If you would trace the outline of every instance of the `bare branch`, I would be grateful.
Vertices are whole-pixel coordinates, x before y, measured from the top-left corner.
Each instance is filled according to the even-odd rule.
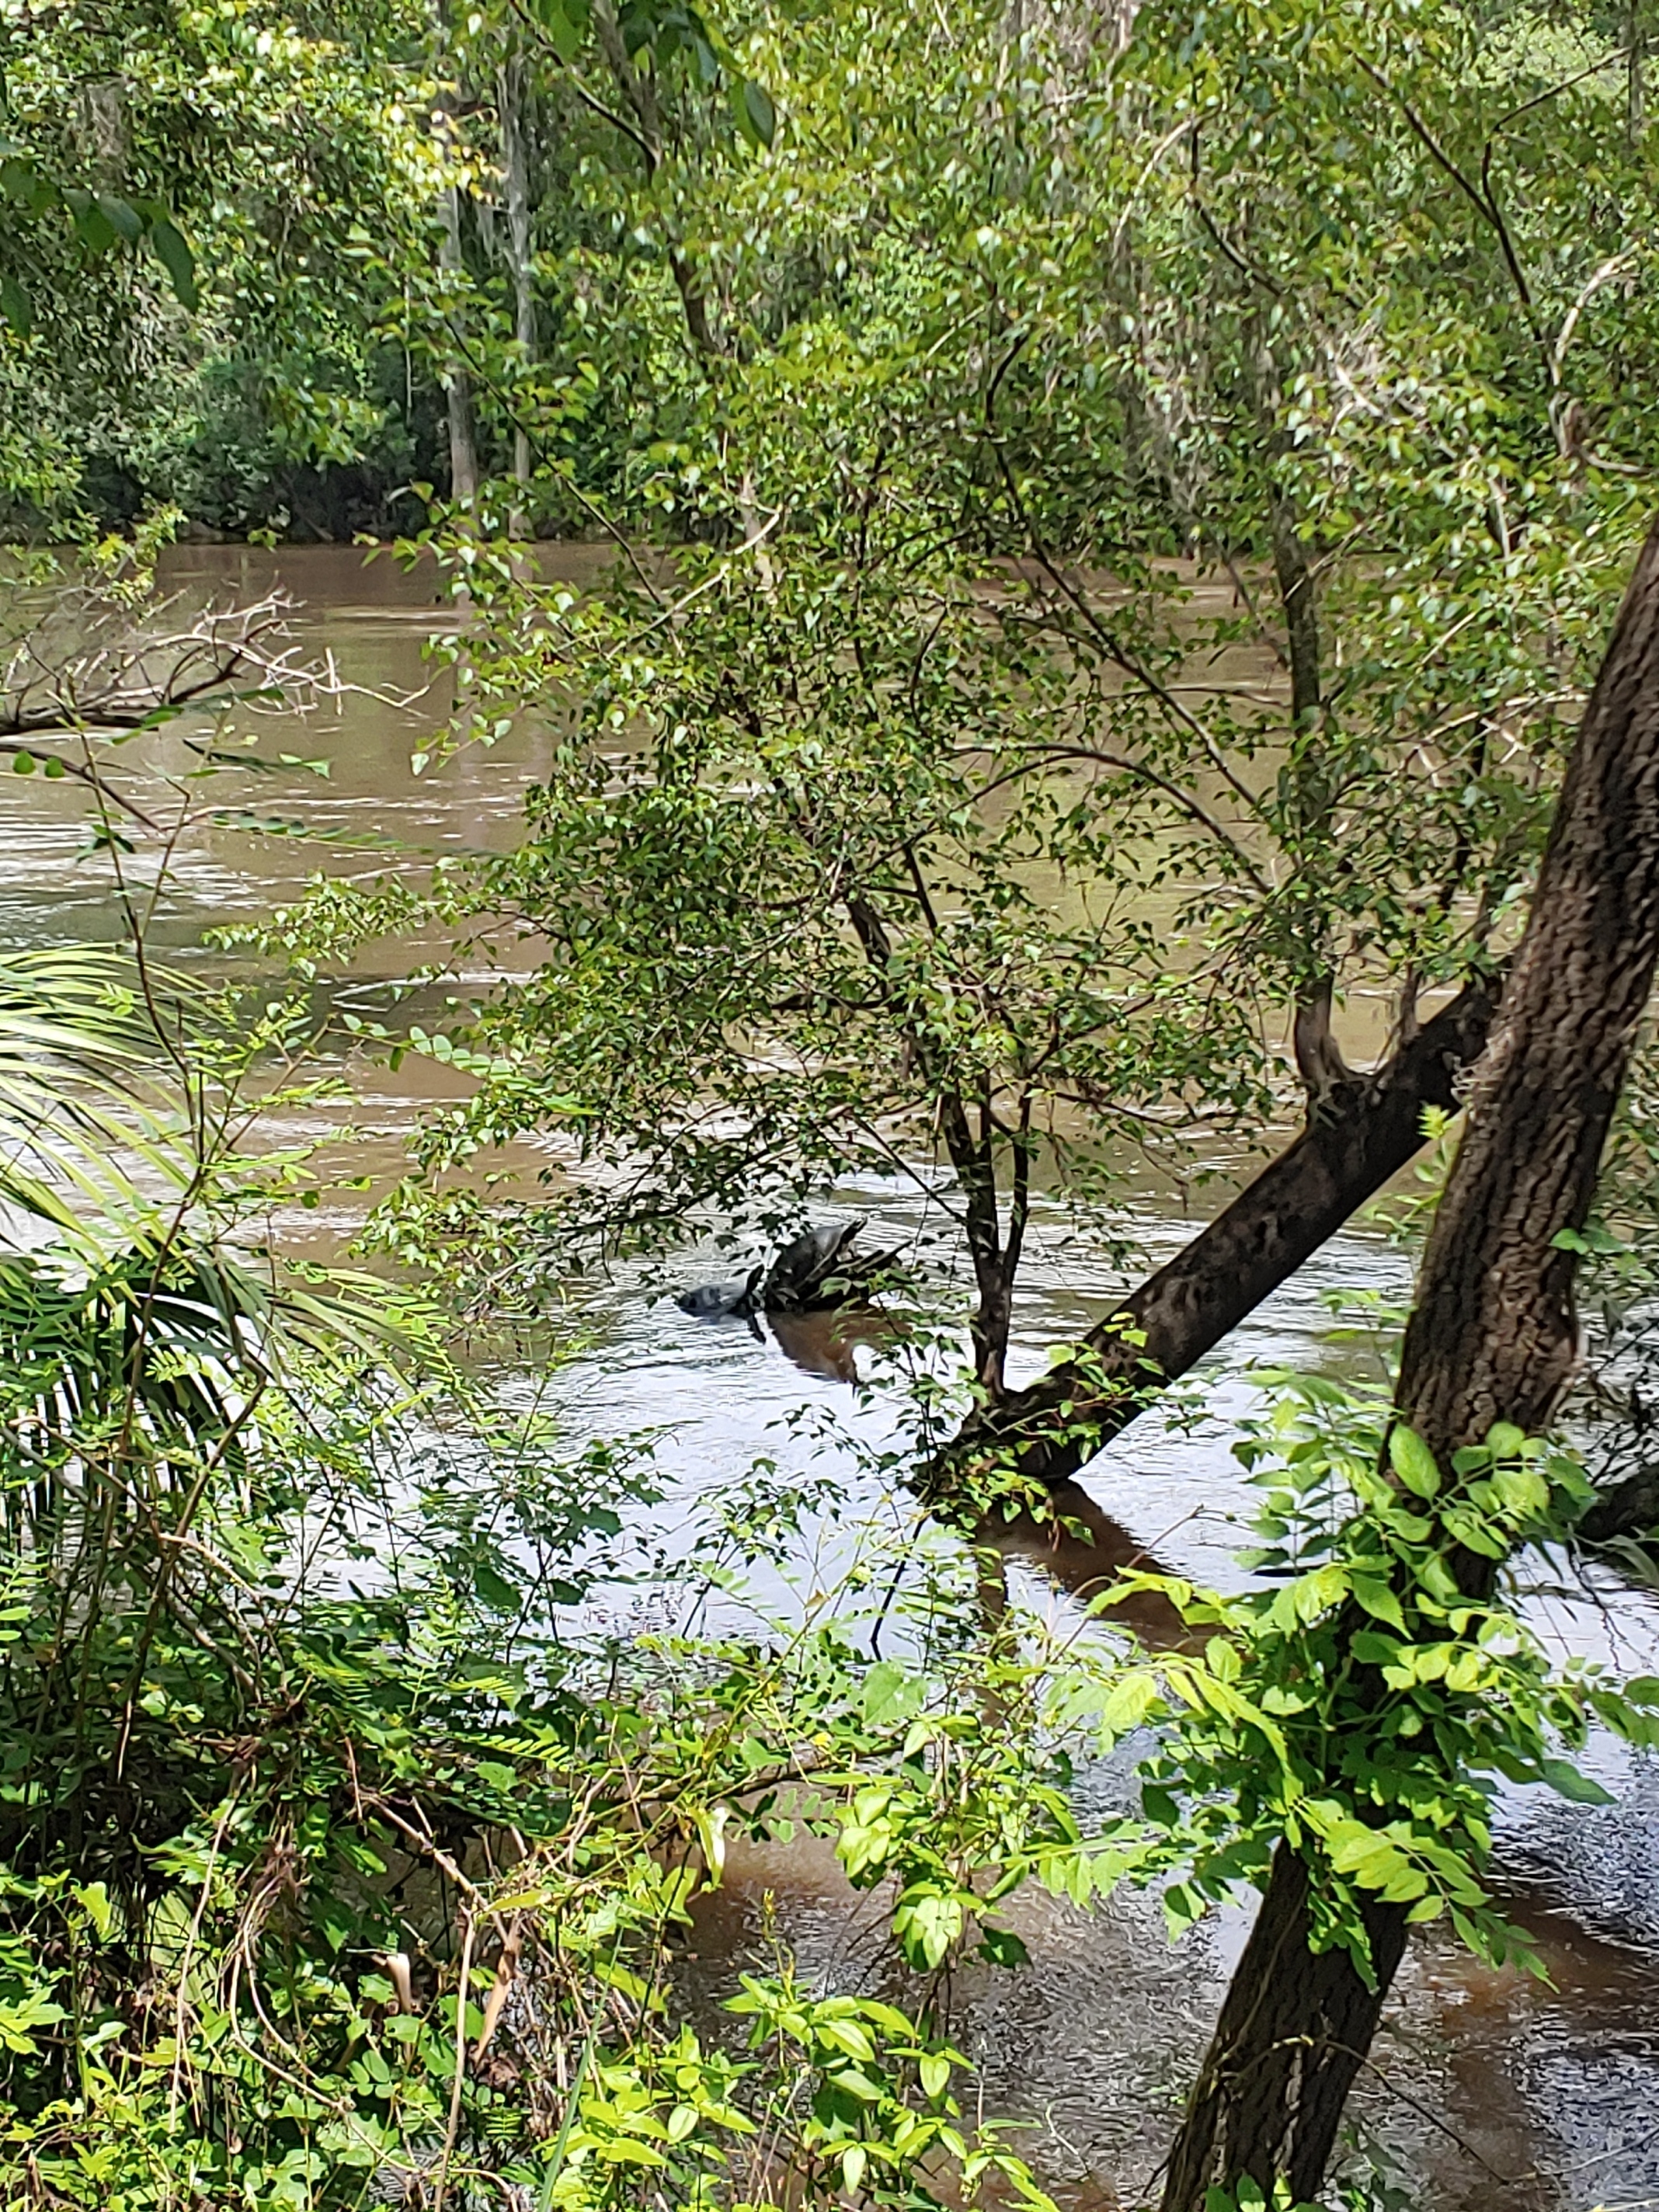
[[[170,630],[161,623],[177,601],[135,611],[89,590],[70,589],[57,594],[35,623],[0,652],[0,739],[124,735],[160,726],[186,714],[218,712],[235,703],[272,708],[289,717],[360,694],[404,709],[420,695],[369,694],[342,679],[331,657],[319,665],[305,658],[291,633],[292,602],[277,592],[250,604],[204,607]],[[21,742],[8,744],[11,751],[27,750]]]
[[[49,776],[69,776],[148,830],[160,834],[161,825],[108,776],[99,748],[188,717],[217,717],[237,705],[290,719],[358,695],[401,711],[415,704],[420,693],[393,694],[345,682],[330,653],[319,663],[306,658],[290,632],[291,601],[274,592],[251,604],[206,606],[167,626],[178,599],[135,605],[91,586],[70,586],[53,594],[29,626],[0,644],[0,756],[24,766],[38,756]],[[210,765],[259,766],[256,759],[216,750],[210,738],[184,738],[189,751]],[[76,739],[73,748],[59,748],[53,740]]]

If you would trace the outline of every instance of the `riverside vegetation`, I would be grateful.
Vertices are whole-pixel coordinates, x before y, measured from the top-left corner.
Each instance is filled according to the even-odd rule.
[[[0,981],[6,1211],[0,1974],[5,2202],[19,2205],[710,2206],[1048,2201],[951,2038],[952,1977],[969,1955],[1018,1972],[1007,1901],[1030,1884],[1086,1907],[1125,1883],[1156,1887],[1175,1935],[1248,1887],[1261,1907],[1157,2185],[1166,2212],[1365,2200],[1341,2123],[1412,1926],[1443,1918],[1483,1958],[1526,1955],[1483,1881],[1500,1784],[1601,1795],[1574,1760],[1591,1727],[1659,1742],[1659,1681],[1547,1652],[1513,1596],[1520,1556],[1593,1538],[1640,1577],[1658,1513],[1641,1437],[1656,1144],[1644,1025],[1659,945],[1659,549],[1654,512],[1653,158],[1644,9],[1302,0],[699,12],[676,1],[282,11],[228,1],[20,13],[4,19],[0,484],[16,550],[0,741],[19,773],[75,776],[133,925],[125,953],[8,954]],[[839,1176],[945,1171],[969,1296],[915,1281],[891,1481],[968,1536],[1056,1491],[1435,1138],[1443,1139],[1395,1381],[1380,1397],[1291,1387],[1238,1446],[1262,1492],[1261,1548],[1243,1591],[1201,1590],[1149,1565],[1103,1589],[1087,1638],[984,1607],[971,1540],[913,1563],[902,1658],[872,1656],[887,1556],[801,1620],[699,1633],[696,1591],[742,1585],[789,1518],[730,1506],[681,1580],[683,1632],[622,1634],[594,1595],[651,1464],[624,1439],[574,1455],[459,1357],[442,1317],[541,1329],[565,1273],[719,1224],[779,1236]],[[278,605],[178,610],[155,586],[156,551],[185,528],[250,535],[379,533],[454,600],[434,655],[456,705],[426,773],[533,723],[545,758],[514,849],[381,877],[333,872],[258,933],[261,981],[209,987],[157,962],[140,897],[168,836],[126,787],[122,744],[176,724],[198,765],[307,766],[264,738],[339,682],[293,649]],[[1170,1163],[1265,1127],[1292,1133],[1186,1248],[1026,1389],[1005,1372],[1036,1188],[1103,1223],[1128,1145]],[[260,1133],[338,1043],[441,1058],[469,1079],[368,1226],[357,1274],[270,1250],[261,1220],[324,1170]],[[678,1955],[732,1839],[811,1832],[890,1909],[881,1993],[804,1987],[782,1947],[711,2027],[691,2016]],[[504,981],[430,1031],[335,1011],[330,988],[367,942],[418,931]],[[1133,1809],[1084,1819],[1074,1767],[1133,1738]],[[536,540],[581,528],[617,553],[590,592],[544,580]],[[493,1152],[527,1133],[555,1146],[562,1172],[530,1194],[495,1178]],[[1119,1623],[1150,1595],[1176,1626],[1157,1649]],[[1273,656],[1265,687],[1233,674],[1246,644]]]

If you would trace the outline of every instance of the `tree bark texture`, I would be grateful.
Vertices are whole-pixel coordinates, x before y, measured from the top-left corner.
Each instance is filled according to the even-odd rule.
[[[1659,524],[1642,552],[1572,752],[1520,951],[1505,990],[1502,1022],[1472,1094],[1466,1129],[1428,1241],[1402,1353],[1396,1413],[1421,1435],[1442,1464],[1502,1419],[1533,1434],[1548,1425],[1577,1360],[1573,1252],[1556,1248],[1561,1231],[1583,1228],[1595,1195],[1600,1158],[1659,959]],[[1268,2191],[1282,2174],[1297,2202],[1319,2191],[1352,2082],[1368,2051],[1407,1936],[1406,1906],[1372,1904],[1365,1913],[1379,1986],[1368,1990],[1345,1952],[1310,1953],[1307,1866],[1281,1844],[1252,1938],[1235,1977],[1168,2168],[1163,2212],[1200,2212],[1207,2187],[1252,2177]],[[1471,1596],[1490,1589],[1494,1563],[1462,1554],[1453,1568]]]
[[[459,503],[475,499],[478,483],[478,465],[471,375],[459,359],[451,363],[446,376],[451,497]],[[463,269],[462,222],[462,191],[459,184],[451,184],[443,193],[444,226],[440,252],[440,265],[447,275],[459,277]]]
[[[514,337],[526,367],[535,362],[536,333],[526,106],[526,74],[523,54],[515,48],[499,72],[498,100],[510,267],[514,301]],[[515,481],[526,490],[531,482],[531,445],[527,428],[517,422],[514,432],[513,471]],[[516,516],[513,524],[516,533],[524,534],[527,518]]]
[[[1085,1340],[1092,1363],[1060,1364],[1027,1389],[1003,1395],[967,1425],[933,1471],[935,1480],[992,1455],[1051,1487],[1065,1481],[1132,1421],[1158,1389],[1186,1372],[1297,1269],[1420,1149],[1425,1108],[1454,1109],[1460,1080],[1483,1051],[1494,1016],[1496,988],[1477,980],[1373,1073],[1355,1075],[1326,1102],[1310,1126],[1177,1255],[1147,1279]]]

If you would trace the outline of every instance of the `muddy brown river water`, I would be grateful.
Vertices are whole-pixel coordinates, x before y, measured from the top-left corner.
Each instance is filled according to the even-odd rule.
[[[1659,2200],[1659,1768],[1601,1744],[1590,1761],[1617,1801],[1599,1810],[1518,1792],[1500,1805],[1498,1881],[1549,1964],[1548,1985],[1479,1966],[1432,1932],[1413,1950],[1356,2101],[1356,2121],[1407,2202],[1429,2212],[1634,2212]],[[957,1992],[957,2034],[982,2067],[987,2110],[1032,2121],[1024,2148],[1050,2185],[1075,2212],[1142,2202],[1247,1925],[1241,1909],[1170,1948],[1154,1899],[1129,1897],[1092,1916],[1034,1897],[1018,1918],[1032,1963],[1014,1976],[969,1967]],[[281,738],[280,750],[330,759],[329,779],[228,774],[197,790],[154,923],[155,941],[191,959],[208,927],[268,912],[318,867],[363,873],[511,840],[538,748],[529,731],[416,779],[409,757],[447,703],[441,688],[406,708],[360,693]],[[821,1329],[789,1340],[690,1320],[638,1274],[622,1274],[584,1299],[590,1346],[556,1374],[506,1386],[549,1395],[572,1439],[653,1428],[666,1494],[653,1540],[692,1530],[699,1502],[765,1457],[788,1474],[831,1475],[848,1509],[884,1510],[858,1444],[878,1449],[890,1429],[882,1405],[851,1387],[848,1349]],[[1203,1419],[1176,1431],[1145,1420],[1092,1465],[1077,1513],[1097,1516],[1097,1543],[1059,1558],[1013,1539],[1009,1572],[1024,1601],[1065,1617],[1077,1583],[1141,1546],[1203,1580],[1231,1582],[1246,1494],[1229,1449],[1231,1424],[1256,1400],[1253,1364],[1337,1368],[1367,1353],[1328,1341],[1328,1291],[1407,1290],[1406,1263],[1381,1237],[1354,1227],[1234,1336],[1204,1370]],[[365,690],[400,696],[425,683],[421,643],[441,619],[430,580],[328,547],[280,550],[184,549],[172,565],[179,588],[258,593],[277,581],[296,597],[302,635]],[[828,1852],[799,1845],[732,1852],[723,1888],[701,1905],[686,1971],[710,2008],[752,1957],[771,1913],[807,1979],[849,1987],[873,1972],[879,1899],[852,1893]],[[105,862],[81,860],[84,805],[72,785],[0,776],[0,936],[12,945],[114,937],[121,927]],[[1108,1258],[1052,1207],[1040,1214],[1010,1363],[1018,1379],[1105,1308],[1121,1282]],[[398,1077],[369,1064],[353,1068],[352,1172],[391,1174],[416,1115],[448,1082],[433,1064],[406,1060]],[[1543,1563],[1530,1606],[1565,1645],[1659,1647],[1655,1601],[1611,1585],[1588,1591]],[[924,1231],[927,1201],[914,1187],[871,1183],[825,1194],[824,1218],[854,1210],[896,1235]],[[188,757],[166,732],[129,747],[133,793],[158,814]],[[763,1595],[785,1611],[827,1574],[840,1536],[815,1527]],[[1157,1257],[1189,1233],[1170,1193],[1147,1182],[1132,1200],[1132,1232]],[[344,1192],[277,1225],[298,1243],[340,1238],[362,1200]],[[1121,1758],[1085,1771],[1078,1786],[1086,1810],[1125,1802],[1131,1783]],[[363,993],[417,964],[419,947],[383,949],[361,975]],[[333,847],[238,825],[247,811],[342,836]],[[732,1272],[711,1250],[669,1271],[675,1283]],[[604,552],[575,547],[553,557],[578,580],[604,563]],[[796,1425],[802,1413],[841,1425],[844,1444]],[[155,870],[152,840],[129,863],[140,888]],[[301,1134],[338,1135],[322,1112]]]

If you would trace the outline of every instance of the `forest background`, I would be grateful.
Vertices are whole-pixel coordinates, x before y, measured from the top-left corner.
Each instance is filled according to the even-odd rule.
[[[8,967],[7,1553],[1,2030],[13,2101],[6,2186],[18,2204],[919,2203],[981,2189],[1046,2201],[950,2042],[951,1979],[966,1955],[1018,1970],[998,1905],[1029,1881],[1085,1905],[1126,1881],[1157,1885],[1176,1932],[1249,1884],[1263,1912],[1160,2178],[1168,2212],[1368,2191],[1340,2130],[1410,1924],[1444,1917],[1485,1957],[1525,1951],[1482,1885],[1498,1783],[1597,1795],[1571,1757],[1592,1723],[1648,1744],[1659,1689],[1545,1650],[1505,1577],[1528,1547],[1593,1541],[1638,1577],[1659,1506],[1643,1444],[1655,1139],[1639,1024],[1654,968],[1654,159],[1644,9],[1334,4],[763,8],[730,20],[677,4],[280,10],[218,6],[8,8],[1,20],[0,496],[15,554],[1,746],[18,772],[75,776],[135,923],[125,963],[75,948]],[[582,1627],[580,1601],[647,1471],[623,1442],[573,1459],[457,1359],[445,1319],[537,1330],[569,1273],[716,1224],[733,1244],[793,1229],[837,1177],[945,1173],[961,1281],[895,1268],[906,1437],[883,1471],[957,1532],[1073,1506],[1066,1483],[1433,1139],[1439,1212],[1395,1385],[1376,1401],[1291,1394],[1241,1449],[1265,1482],[1263,1547],[1243,1594],[1200,1592],[1145,1559],[1097,1598],[1102,1633],[1060,1642],[988,1593],[971,1546],[912,1552],[902,1661],[863,1640],[886,1559],[804,1623],[617,1645]],[[187,724],[200,777],[266,740],[339,681],[285,637],[282,608],[166,605],[155,553],[190,534],[392,541],[456,611],[434,649],[455,709],[424,770],[536,721],[549,758],[514,850],[410,875],[329,872],[210,988],[156,965],[137,893],[168,836],[124,790],[122,744]],[[380,1273],[322,1273],[260,1243],[262,1212],[322,1170],[260,1134],[349,1019],[354,1047],[432,1053],[471,1078],[365,1235]],[[732,1833],[802,1828],[891,1903],[892,1978],[880,1990],[803,1990],[781,1954],[711,2031],[676,1993],[675,1948]],[[1183,1172],[1220,1138],[1270,1155],[1194,1241],[1024,1389],[1004,1372],[1035,1188],[1103,1223],[1129,1145]],[[338,1013],[330,988],[366,942],[421,932],[498,979],[441,1033]],[[1133,1738],[1135,1804],[1085,1820],[1072,1763]],[[537,543],[578,534],[617,552],[592,592],[546,580]],[[532,1194],[488,1181],[496,1147],[550,1141],[562,1170]],[[787,1538],[778,1510],[727,1520],[718,1577]],[[1231,687],[1217,672],[1246,643],[1277,672]]]

